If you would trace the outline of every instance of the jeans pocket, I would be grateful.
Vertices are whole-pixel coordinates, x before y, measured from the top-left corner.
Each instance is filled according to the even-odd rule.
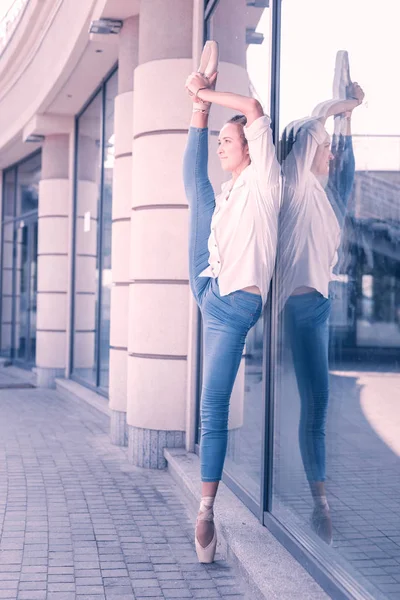
[[[260,295],[254,294],[242,290],[238,290],[232,293],[232,304],[234,308],[238,313],[243,314],[252,319],[256,319],[257,320],[260,315],[262,307],[262,299]]]

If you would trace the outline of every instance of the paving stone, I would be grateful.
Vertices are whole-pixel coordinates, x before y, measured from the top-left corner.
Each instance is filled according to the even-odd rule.
[[[55,592],[74,592],[75,590],[75,583],[49,583],[48,586],[48,590],[50,593]]]
[[[18,579],[16,580],[1,580],[0,583],[0,590],[15,590],[17,589],[19,584]]]
[[[18,593],[17,599],[20,600],[54,600],[48,596],[45,590],[35,591],[30,590],[27,590],[19,592]],[[64,600],[68,600],[70,599],[64,598],[62,599]]]
[[[104,588],[102,584],[97,586],[91,585],[82,585],[84,586],[77,585],[76,588],[76,593],[79,594],[92,594],[90,595],[103,594],[104,592]]]
[[[46,590],[47,588],[47,582],[45,581],[39,581],[31,582],[33,581],[30,581],[26,582],[20,582],[18,587],[19,591],[28,590]]]
[[[174,590],[163,590],[164,598],[167,600],[171,600],[179,598],[193,598],[192,594],[190,590],[185,590],[178,589]]]

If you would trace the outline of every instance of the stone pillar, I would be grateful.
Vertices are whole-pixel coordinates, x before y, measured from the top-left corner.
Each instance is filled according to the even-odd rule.
[[[110,365],[109,404],[111,411],[110,435],[112,443],[119,445],[127,445],[126,411],[127,407],[127,367],[129,288],[129,249],[132,196],[132,166],[133,88],[134,70],[137,66],[138,44],[138,17],[132,17],[124,21],[119,39],[118,94],[115,100],[115,158],[113,176],[112,237],[112,274],[110,336]]]
[[[64,376],[66,363],[67,285],[68,263],[68,239],[69,173],[69,135],[65,134],[47,135],[42,148],[42,178],[39,185],[38,238],[38,281],[37,304],[37,346],[36,353],[37,385],[44,387],[55,387],[55,377]]]
[[[152,468],[165,468],[164,447],[183,447],[185,443],[185,414],[188,336],[188,297],[187,231],[188,213],[182,178],[182,161],[186,140],[191,108],[183,89],[185,79],[192,68],[192,2],[185,0],[148,0],[140,4],[139,65],[135,71],[135,91],[133,129],[133,199],[131,221],[131,243],[129,307],[128,372],[128,395],[127,416],[130,459],[135,465]]]

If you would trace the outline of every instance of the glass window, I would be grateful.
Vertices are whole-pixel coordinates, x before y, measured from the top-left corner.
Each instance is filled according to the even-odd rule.
[[[3,196],[2,200],[3,208],[3,219],[7,220],[14,217],[15,201],[16,167],[4,173],[3,182]]]
[[[36,344],[36,306],[37,284],[37,227],[38,187],[41,176],[41,153],[36,153],[5,172],[3,178],[3,216],[2,239],[1,283],[1,354],[32,366],[35,360]]]
[[[98,303],[98,264],[99,210],[101,165],[102,93],[99,92],[80,117],[78,121],[76,206],[75,227],[75,293],[73,359],[73,373],[93,385],[97,385],[97,365],[95,347],[96,320]]]
[[[248,334],[242,360],[231,397],[228,444],[224,473],[225,481],[236,489],[241,488],[244,492],[244,498],[249,507],[256,512],[260,510],[262,473],[264,394],[265,383],[263,377],[263,334],[264,320],[262,316]],[[271,12],[266,1],[262,6],[246,6],[245,3],[220,0],[208,21],[208,37],[218,42],[220,55],[219,78],[218,88],[224,91],[232,91],[255,97],[262,103],[265,113],[269,114],[270,102]],[[211,111],[209,172],[216,195],[220,192],[221,184],[226,178],[216,153],[217,147],[217,133],[226,121],[236,113],[217,107]]]
[[[1,354],[7,357],[11,357],[12,339],[12,321],[13,299],[13,259],[14,237],[14,223],[10,222],[3,226],[2,235],[2,262],[1,285]]]
[[[16,212],[17,216],[33,211],[38,210],[38,190],[41,173],[41,154],[39,153],[21,163],[18,167],[17,192],[16,201]]]
[[[101,283],[101,304],[100,327],[100,387],[108,390],[109,372],[109,354],[111,286],[112,279],[111,272],[111,238],[112,216],[112,188],[114,161],[114,105],[118,90],[118,72],[115,73],[106,85],[105,102],[105,125],[103,167],[103,190],[102,235],[102,257],[101,266],[102,270]]]
[[[400,414],[398,401],[400,381],[400,123],[398,107],[400,92],[399,78],[393,77],[393,56],[398,56],[400,44],[397,32],[399,10],[395,3],[384,0],[379,6],[358,0],[322,3],[317,0],[282,0],[280,111],[281,160],[285,179],[280,220],[280,247],[276,280],[275,315],[279,316],[278,361],[275,370],[274,466],[272,512],[289,530],[326,555],[330,541],[329,561],[334,572],[340,565],[376,597],[396,598],[400,593],[399,481],[400,463]]]
[[[79,118],[77,124],[77,167],[75,241],[75,296],[73,354],[73,374],[89,384],[107,390],[108,386],[109,354],[111,263],[111,220],[114,147],[114,101],[117,94],[117,73],[116,71],[94,98]]]

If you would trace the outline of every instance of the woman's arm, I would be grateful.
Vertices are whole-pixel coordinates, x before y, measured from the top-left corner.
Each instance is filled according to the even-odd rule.
[[[322,144],[326,141],[328,135],[324,127],[321,119],[315,118],[308,118],[292,122],[287,128],[288,132],[293,130],[294,140],[293,146],[283,162],[282,168],[285,178],[285,183],[296,190],[302,188],[309,176],[318,146]]]
[[[324,124],[329,117],[351,112],[358,106],[362,104],[364,97],[364,93],[361,87],[355,82],[351,84],[349,92],[352,96],[347,99],[333,99],[320,103],[313,111],[313,116],[316,117]]]
[[[186,88],[197,98],[201,101],[207,103],[214,103],[236,111],[246,116],[247,120],[247,126],[249,126],[258,118],[264,115],[261,104],[254,98],[228,92],[222,92],[216,91],[206,84],[210,85],[204,77],[198,73],[192,73],[188,78],[186,82]]]

